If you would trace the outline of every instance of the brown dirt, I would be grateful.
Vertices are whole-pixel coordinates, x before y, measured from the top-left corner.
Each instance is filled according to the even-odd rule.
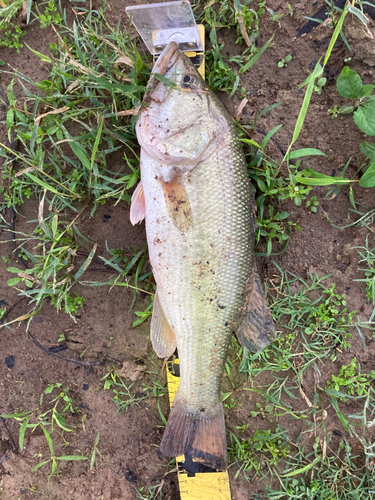
[[[23,324],[0,330],[0,414],[33,409],[48,384],[59,382],[68,387],[82,414],[69,416],[68,422],[78,428],[65,447],[62,440],[56,442],[56,454],[91,454],[96,433],[100,432],[99,450],[102,454],[92,472],[87,462],[61,462],[59,475],[49,477],[49,464],[31,473],[41,456],[48,457],[48,448],[41,433],[26,433],[24,451],[18,451],[18,424],[12,420],[0,425],[0,477],[3,481],[0,498],[6,500],[20,499],[82,500],[101,498],[105,500],[136,499],[135,487],[150,486],[164,481],[163,498],[173,500],[179,499],[176,473],[165,475],[169,460],[162,458],[158,448],[163,431],[155,397],[146,399],[141,404],[116,414],[110,391],[104,391],[102,379],[111,363],[87,368],[49,356],[36,347],[26,335]],[[252,70],[241,76],[241,85],[253,93],[240,119],[245,124],[252,124],[254,112],[281,100],[283,104],[258,121],[258,130],[268,131],[278,124],[284,125],[274,138],[285,150],[291,138],[303,97],[298,87],[324,51],[324,40],[332,34],[328,27],[319,27],[301,37],[295,37],[306,21],[302,16],[312,16],[325,1],[290,0],[296,15],[283,17],[277,26],[266,14],[261,23],[260,46],[275,32],[273,48],[267,51]],[[160,375],[161,363],[151,351],[148,334],[149,323],[133,330],[134,312],[129,310],[132,293],[120,288],[76,287],[75,291],[86,298],[83,309],[78,312],[74,322],[47,304],[31,324],[31,331],[45,347],[55,346],[60,334],[65,334],[70,349],[59,353],[71,357],[87,348],[85,360],[98,360],[107,356],[134,366],[147,366],[134,386],[142,393],[142,384],[150,385],[157,377],[165,385],[165,379]],[[366,302],[364,285],[352,280],[358,277],[356,251],[351,248],[363,243],[364,233],[353,228],[340,230],[329,224],[320,208],[316,215],[287,202],[277,209],[290,211],[302,227],[301,232],[294,232],[289,247],[283,255],[259,259],[263,278],[271,277],[277,272],[272,260],[284,269],[304,277],[311,271],[323,275],[331,273],[339,293],[347,293],[349,310],[357,310],[362,320],[367,321],[373,308]],[[326,87],[320,96],[314,94],[305,124],[296,147],[315,147],[327,153],[329,158],[307,160],[308,165],[328,175],[337,175],[351,156],[348,175],[356,173],[360,142],[365,139],[348,115],[332,121],[326,110],[341,102],[332,83]],[[143,247],[145,241],[144,225],[132,227],[129,221],[129,208],[124,202],[115,207],[108,203],[98,208],[93,218],[81,218],[78,229],[104,251],[106,241],[109,248]],[[366,38],[358,20],[348,18],[344,31],[354,51],[352,67],[360,73],[365,83],[374,83],[374,42]],[[239,390],[235,397],[243,404],[226,411],[228,430],[235,431],[236,426],[249,423],[251,428],[267,429],[267,422],[248,416],[258,399],[251,393]],[[0,58],[36,81],[47,77],[48,68],[24,47],[18,55],[14,51],[2,50]],[[314,191],[324,211],[335,225],[346,225],[351,207],[347,190],[343,188],[336,198],[325,198],[326,189],[320,187]],[[371,332],[366,331],[367,350],[355,334],[351,348],[340,357],[340,364],[344,364],[356,356],[366,370],[375,369]],[[36,50],[45,54],[55,35],[51,29],[40,30],[34,24],[28,27],[24,41]],[[230,469],[232,500],[248,499],[261,490],[260,483],[248,484],[242,478],[234,479],[235,467]],[[17,292],[7,286],[7,265],[0,263],[0,297],[2,306],[10,307],[18,302]],[[110,0],[108,4],[108,21],[114,24],[119,19],[126,26],[125,6],[142,1]],[[19,209],[16,229],[26,228],[26,221],[37,219],[37,204],[29,201]],[[224,53],[237,54],[243,49],[233,43],[233,36],[227,29],[219,33],[225,44]],[[374,206],[371,193],[355,186],[355,199],[370,207]],[[294,422],[282,418],[280,424],[295,438],[302,428]],[[305,375],[304,386],[307,397],[313,398],[313,370]],[[287,13],[285,2],[270,0],[266,4],[277,13]],[[321,382],[338,373],[339,365],[327,363]],[[222,99],[234,116],[241,98],[228,100],[223,94]],[[337,75],[347,54],[343,48],[336,58],[338,68],[332,67],[332,73]],[[26,303],[20,302],[7,319],[11,320],[26,311]],[[2,243],[1,253],[15,262],[10,243]],[[286,68],[277,68],[277,61],[291,53],[293,58]],[[279,160],[280,152],[275,142],[270,142],[269,155]],[[328,432],[340,424],[331,413],[326,425]],[[307,407],[302,397],[292,403],[295,410]],[[164,415],[168,410],[168,399],[159,398]],[[0,83],[5,89],[10,77],[2,73]],[[10,369],[4,360],[11,355],[15,365]],[[140,296],[136,309],[140,309],[147,299]],[[4,126],[0,126],[0,140],[6,140]],[[94,271],[85,279],[97,279],[99,271]],[[85,432],[82,426],[82,415],[87,416]],[[259,377],[256,383],[264,384],[268,379]],[[258,132],[254,138],[260,142],[264,137]],[[0,240],[6,241],[8,236],[3,233]],[[11,435],[17,452],[12,449]]]

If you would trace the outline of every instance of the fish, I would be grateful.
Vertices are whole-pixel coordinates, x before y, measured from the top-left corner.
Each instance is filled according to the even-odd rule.
[[[150,331],[153,348],[159,358],[170,358],[177,348],[180,366],[180,382],[160,446],[161,452],[167,457],[188,456],[214,470],[227,470],[227,461],[225,424],[221,393],[221,384],[231,336],[234,331],[241,345],[250,352],[260,351],[275,339],[275,327],[264,295],[254,259],[255,203],[244,154],[232,118],[218,98],[209,88],[192,63],[174,41],[164,49],[154,66],[135,126],[138,141],[141,147],[140,165],[141,179],[132,196],[130,219],[133,225],[145,220],[150,261],[157,286],[154,300]]]

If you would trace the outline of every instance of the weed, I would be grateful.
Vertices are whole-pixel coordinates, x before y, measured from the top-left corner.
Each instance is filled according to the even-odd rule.
[[[241,407],[242,405],[242,403],[234,397],[232,397],[230,396],[234,393],[230,392],[227,392],[229,393],[222,393],[222,399],[224,408],[231,409],[235,408],[236,406]]]
[[[141,392],[140,390],[135,392],[131,390],[135,384],[134,382],[127,386],[119,375],[114,367],[107,367],[107,374],[100,380],[104,380],[104,389],[106,390],[110,389],[113,393],[112,401],[117,405],[117,413],[122,410],[128,411],[131,407],[140,405],[142,401],[151,397],[161,397],[167,394],[167,389],[157,380],[150,386],[143,384]]]
[[[364,85],[359,75],[347,66],[345,65],[337,79],[337,90],[339,95],[344,98],[352,100],[352,104],[348,105],[344,105],[339,108],[337,106],[327,111],[332,114],[332,118],[336,117],[340,114],[353,114],[354,122],[362,132],[370,136],[375,136],[375,125],[372,119],[374,113],[375,97],[372,93],[374,89],[374,85],[370,84]],[[365,172],[362,176],[359,182],[360,186],[365,187],[375,187],[375,144],[369,142],[365,142],[360,145],[361,151],[369,161]]]
[[[259,415],[263,418],[261,419],[266,419],[268,416],[273,415],[274,406],[269,404],[270,405],[265,405],[263,409],[262,405],[260,403],[256,403],[256,406],[257,410],[253,410],[249,412],[251,417],[256,417]],[[272,423],[273,421],[272,417],[268,420]]]
[[[281,276],[273,278],[270,282],[272,288],[269,295],[270,307],[275,323],[281,328],[285,328],[287,333],[279,336],[272,346],[268,347],[261,353],[251,354],[245,353],[239,370],[255,376],[265,370],[270,370],[276,373],[291,369],[297,378],[301,376],[308,367],[312,365],[319,371],[319,365],[324,364],[326,359],[336,360],[340,353],[350,347],[350,340],[352,336],[349,329],[352,324],[355,311],[349,312],[346,307],[345,295],[335,294],[335,284],[328,288],[323,283],[329,276],[320,277],[310,274],[309,279],[310,283],[291,273],[283,272],[278,268]]]
[[[99,451],[98,446],[100,438],[100,433],[98,432],[95,439],[93,447],[93,449],[90,462],[90,470],[93,470],[95,463],[96,459],[96,455],[99,454],[99,456],[102,456],[101,452]]]
[[[160,484],[148,487],[148,488],[144,487],[138,488],[140,489],[135,489],[137,495],[137,499],[142,500],[162,500],[163,496],[162,495],[162,489],[164,484],[164,480]]]
[[[69,293],[67,293],[65,297],[64,306],[64,312],[73,315],[77,313],[79,308],[83,308],[83,305],[85,301],[85,298],[80,296],[76,293],[74,293],[74,297]],[[57,310],[58,308],[58,299],[56,296],[52,296],[51,299],[51,305],[56,306]]]
[[[280,22],[279,24],[280,19],[285,15],[283,14],[276,14],[271,8],[267,7],[266,8],[267,10],[271,16],[271,21],[276,22],[278,22],[280,27]]]
[[[254,42],[258,38],[259,32],[259,18],[263,15],[265,11],[264,7],[266,2],[264,0],[258,1],[258,9],[250,9],[247,4],[243,5],[237,0],[233,3],[226,0],[222,2],[211,1],[204,9],[204,20],[206,27],[210,29],[210,39],[212,46],[212,50],[207,50],[205,55],[207,72],[207,83],[213,91],[223,91],[233,96],[239,86],[240,79],[239,74],[249,69],[256,61],[262,50],[258,50]],[[248,48],[240,55],[231,57],[228,62],[234,62],[241,65],[239,72],[234,71],[227,63],[224,59],[221,52],[225,44],[217,35],[216,30],[224,27],[231,28],[236,28],[238,37],[236,43],[246,42]],[[219,10],[215,9],[216,4],[220,5]]]
[[[328,80],[324,77],[320,77],[322,78],[317,79],[316,83],[314,86],[313,90],[319,95],[321,94],[323,88],[327,81]]]
[[[212,28],[210,37],[213,48],[212,50],[206,52],[207,83],[214,92],[220,90],[233,96],[237,89],[239,84],[239,75],[235,73],[231,67],[225,62],[220,52],[223,48],[223,44],[219,45],[217,39],[216,31]]]
[[[37,19],[39,20],[41,29],[45,28],[51,25],[51,24],[55,24],[59,25],[61,23],[62,19],[58,12],[58,8],[55,1],[52,0],[48,2],[44,2],[45,7],[43,12],[41,13],[39,9],[39,5],[43,5],[43,3],[36,6],[37,12],[38,12]]]
[[[375,248],[371,248],[369,244],[369,234],[366,238],[366,242],[364,247],[355,247],[360,257],[359,264],[363,266],[365,262],[365,267],[357,269],[365,274],[365,279],[357,279],[356,281],[366,282],[366,296],[368,301],[372,300],[373,304],[375,303]]]
[[[243,43],[244,40],[249,47],[252,46],[259,35],[259,21],[265,12],[266,0],[259,0],[251,6],[256,8],[249,8],[249,2],[242,4],[237,0],[233,2],[225,0],[222,2],[214,1],[209,3],[205,9],[205,21],[209,27],[219,29],[223,27],[235,29],[238,37],[235,43]],[[219,5],[218,11],[213,10],[215,5]]]
[[[361,374],[360,367],[357,363],[356,358],[353,358],[349,365],[345,365],[341,367],[340,372],[338,376],[332,375],[332,381],[327,383],[327,387],[331,389],[330,394],[333,395],[333,391],[340,394],[339,399],[346,402],[347,398],[342,393],[345,391],[349,395],[353,396],[355,395],[361,396],[364,394],[368,395],[368,390],[370,383],[369,379],[375,378],[375,369],[368,375]]]
[[[273,475],[274,471],[278,471],[280,465],[288,455],[291,447],[286,444],[288,439],[286,433],[278,426],[275,433],[270,430],[261,431],[257,429],[252,437],[248,438],[237,438],[232,432],[230,435],[230,444],[228,448],[228,458],[231,467],[235,462],[238,468],[235,478],[241,473],[249,480],[249,473],[252,473],[251,481],[265,469]]]
[[[335,106],[331,109],[328,109],[328,113],[332,115],[331,118],[332,119],[334,119],[338,117],[340,113],[340,109],[336,106],[338,105],[333,105]]]
[[[23,2],[23,0],[5,0],[1,2],[0,15],[0,47],[15,48],[19,54],[22,45],[20,41],[24,34],[24,31],[18,26],[16,22],[13,22],[17,16]]]
[[[57,14],[55,2],[49,2],[45,7],[44,14],[36,14],[43,24],[55,22],[64,39],[58,33],[58,43],[51,45],[52,57],[35,52],[45,64],[50,65],[50,78],[35,83],[20,73],[15,76],[8,88],[7,95],[9,106],[6,116],[7,133],[14,132],[21,144],[20,153],[12,151],[2,143],[0,153],[6,160],[3,176],[4,181],[2,207],[17,206],[32,195],[40,198],[38,226],[32,234],[17,234],[17,252],[21,252],[28,269],[8,268],[17,275],[7,283],[29,298],[33,307],[30,316],[41,308],[45,299],[50,298],[57,309],[74,316],[84,300],[71,292],[71,288],[82,276],[93,259],[98,245],[91,243],[91,250],[82,264],[77,266],[78,248],[88,240],[78,231],[76,223],[83,212],[91,207],[91,216],[98,205],[109,199],[131,201],[129,192],[139,180],[138,146],[133,128],[136,110],[140,104],[150,71],[126,33],[108,26],[101,14],[96,17],[91,12],[84,21],[78,16],[71,29],[67,27],[64,11]],[[148,279],[151,273],[141,274],[146,261],[146,250],[136,254],[124,265],[117,265],[115,254],[105,261],[113,269],[115,277],[104,285],[127,286],[131,273],[136,281]],[[124,162],[117,167],[108,167],[107,160],[124,145]],[[26,100],[16,99],[14,93],[15,82],[24,89]],[[65,215],[74,212],[74,220],[68,223]],[[138,288],[135,283],[133,308]],[[83,201],[81,208],[77,208],[76,201]],[[98,286],[98,282],[86,282],[91,286]],[[75,136],[69,133],[74,123]],[[14,153],[17,162],[9,161]],[[148,280],[146,286],[153,288]]]
[[[256,232],[255,240],[257,244],[262,236],[265,238],[267,243],[267,255],[270,255],[272,251],[272,243],[273,239],[277,239],[278,243],[287,245],[289,241],[289,235],[286,231],[292,231],[293,227],[298,230],[302,229],[297,223],[289,221],[284,221],[291,215],[286,211],[274,213],[273,206],[269,205],[268,207],[269,217],[266,219],[264,212],[264,207],[261,205],[257,223],[258,227]]]
[[[366,120],[366,117],[370,115],[373,108],[373,97],[371,95],[375,86],[370,84],[364,85],[359,75],[347,66],[345,65],[337,79],[337,90],[339,95],[344,98],[352,100],[352,105],[345,105],[339,108],[339,112],[343,114],[349,114],[354,112],[353,118],[358,127],[367,135],[375,135],[375,128],[372,128],[371,121]]]
[[[138,318],[133,322],[132,326],[133,328],[141,324],[148,319],[152,315],[153,305],[153,300],[146,308],[144,311],[135,311],[135,314]]]
[[[56,430],[66,445],[70,444],[64,439],[63,432],[74,432],[75,427],[67,423],[66,418],[70,415],[78,412],[73,400],[69,394],[69,388],[62,388],[62,383],[56,383],[48,386],[44,394],[48,395],[55,391],[54,398],[47,403],[48,409],[43,409],[43,393],[40,398],[39,407],[35,410],[23,412],[18,412],[8,415],[0,415],[0,417],[7,419],[13,419],[20,424],[19,437],[19,446],[22,451],[24,444],[24,440],[27,429],[32,429],[32,433],[39,427],[43,432],[50,451],[50,458],[39,463],[31,469],[34,471],[49,463],[52,465],[51,473],[54,474],[58,471],[58,461],[68,461],[87,460],[87,457],[80,455],[72,455],[56,456],[52,435]]]
[[[306,201],[306,208],[310,208],[311,212],[315,213],[317,212],[317,208],[319,204],[319,201],[318,201],[316,196],[312,196],[311,199]]]
[[[286,67],[291,60],[292,60],[292,56],[291,55],[287,55],[287,56],[279,61],[277,65],[278,65],[279,68]]]
[[[264,487],[266,498],[273,500],[279,499],[286,500],[304,499],[329,500],[365,500],[372,498],[373,482],[372,472],[357,465],[358,456],[354,456],[349,442],[344,437],[339,443],[337,453],[330,446],[330,437],[322,443],[318,437],[315,443],[313,452],[306,454],[300,445],[296,446],[297,452],[286,460],[286,466],[285,473],[278,476],[279,488]],[[329,452],[323,455],[322,445]]]

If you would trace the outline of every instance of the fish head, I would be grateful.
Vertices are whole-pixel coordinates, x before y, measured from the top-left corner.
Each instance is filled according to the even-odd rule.
[[[179,170],[188,171],[204,159],[215,140],[218,125],[212,106],[212,93],[187,56],[179,50],[176,42],[171,42],[160,56],[154,67],[136,126],[138,140],[142,147],[149,156],[167,166],[178,165]]]

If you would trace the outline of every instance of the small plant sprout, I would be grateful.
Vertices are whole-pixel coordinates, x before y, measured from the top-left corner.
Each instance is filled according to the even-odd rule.
[[[319,95],[321,94],[322,90],[322,89],[326,83],[328,78],[322,77],[320,78],[319,78],[314,86],[314,91]]]
[[[337,105],[333,105],[335,106],[331,109],[328,109],[328,113],[331,114],[331,119],[337,118],[339,116],[340,112],[339,107],[338,109]]]
[[[316,196],[312,196],[311,199],[306,201],[306,208],[310,208],[311,212],[317,213],[317,208],[319,204],[319,201],[318,201]]]
[[[279,68],[286,67],[288,63],[292,60],[292,56],[290,55],[288,55],[284,57],[286,58],[281,59],[278,63],[278,66]]]
[[[96,454],[99,454],[99,456],[102,456],[98,448],[98,444],[100,439],[100,432],[98,432],[96,436],[94,444],[91,458],[90,463],[90,471],[93,470],[95,463],[96,458]]]

